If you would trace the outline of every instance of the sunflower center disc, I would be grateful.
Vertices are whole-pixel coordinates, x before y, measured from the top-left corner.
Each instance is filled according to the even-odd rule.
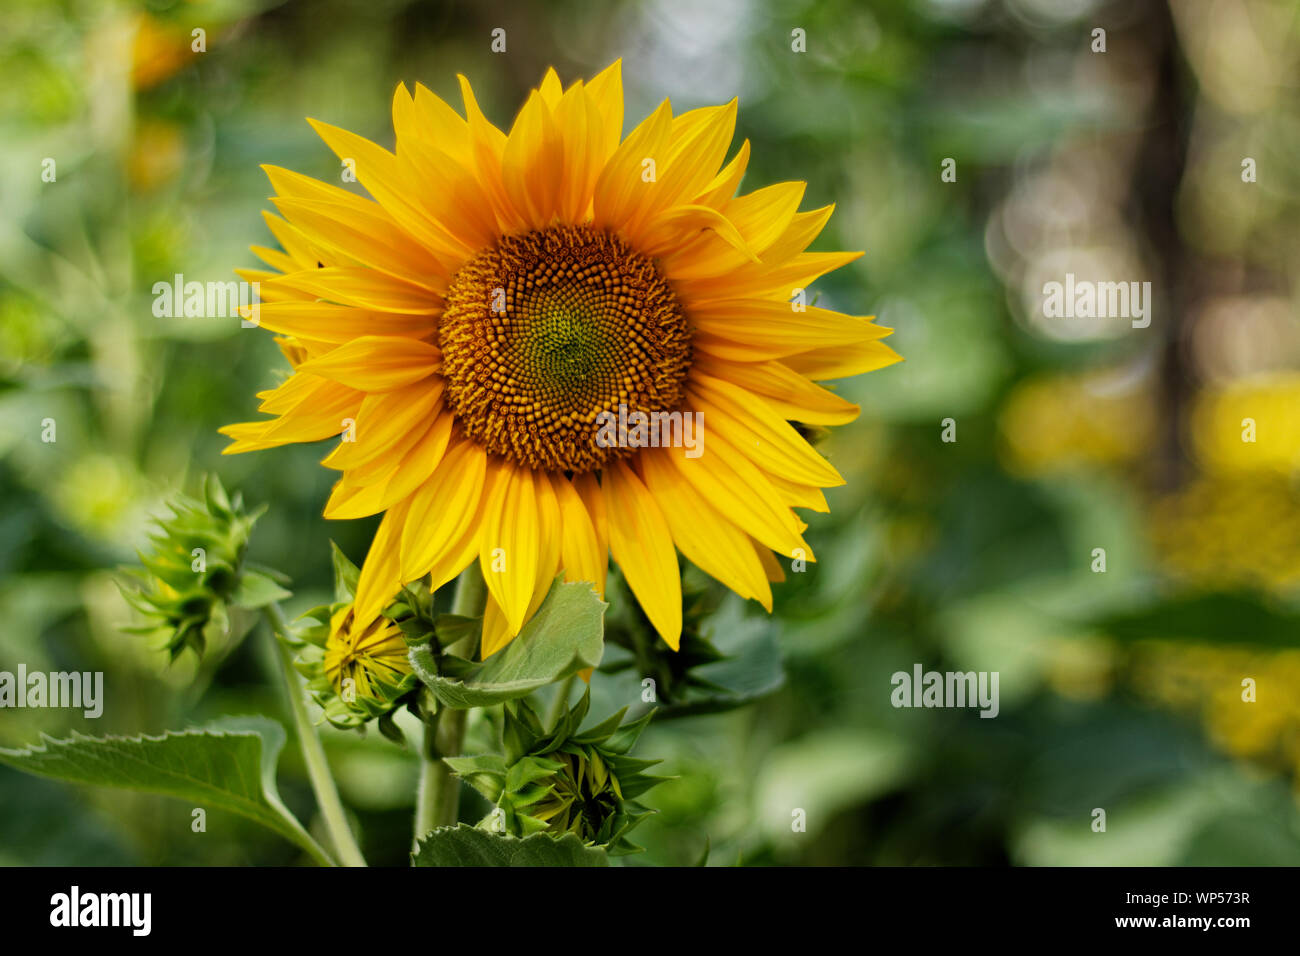
[[[586,472],[633,450],[599,443],[601,414],[670,412],[681,405],[690,357],[690,331],[677,299],[652,260],[636,252],[616,236],[584,226],[559,226],[505,239],[471,259],[452,279],[439,329],[448,404],[465,433],[492,452],[538,469]]]

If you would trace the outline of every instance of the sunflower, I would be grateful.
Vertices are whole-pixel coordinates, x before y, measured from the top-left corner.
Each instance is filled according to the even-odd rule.
[[[808,285],[862,253],[807,251],[834,208],[798,211],[806,184],[789,181],[737,196],[751,151],[747,140],[728,162],[737,103],[673,114],[667,100],[624,138],[620,63],[592,78],[564,89],[553,69],[530,94],[508,134],[488,122],[463,76],[464,117],[422,86],[397,88],[392,107],[395,152],[329,124],[308,120],[373,199],[276,167],[264,167],[277,194],[266,222],[284,250],[252,247],[271,269],[239,271],[260,286],[259,324],[277,335],[294,374],[259,398],[272,419],[227,426],[230,453],[343,437],[321,463],[342,473],[323,512],[334,520],[384,514],[363,567],[355,602],[356,624],[364,627],[403,585],[426,577],[436,590],[478,559],[487,585],[481,653],[485,658],[507,644],[539,606],[556,574],[603,589],[611,555],[659,635],[676,649],[683,619],[677,551],[736,592],[771,609],[770,583],[783,577],[775,554],[814,559],[794,508],[828,510],[822,490],[844,481],[790,422],[829,426],[852,421],[860,409],[814,382],[878,369],[900,358],[879,340],[891,331],[869,320],[805,304]],[[680,438],[687,418],[707,428],[707,442],[655,441],[648,420]],[[617,442],[601,432],[617,413]]]
[[[407,644],[398,625],[383,617],[375,617],[363,626],[358,628],[351,608],[342,607],[333,614],[323,656],[323,671],[335,691],[351,699],[362,698],[369,700],[382,698],[385,685],[408,688],[413,685]]]

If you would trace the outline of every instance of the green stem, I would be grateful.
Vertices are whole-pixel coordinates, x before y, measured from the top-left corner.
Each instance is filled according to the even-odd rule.
[[[459,801],[459,782],[441,758],[459,755],[463,745],[467,711],[463,709],[442,708],[434,718],[426,722],[421,753],[421,767],[416,801],[415,836],[416,842],[436,827],[456,825]],[[459,616],[476,617],[482,614],[486,599],[486,587],[477,564],[472,564],[458,578],[451,613]],[[445,649],[445,653],[468,657],[474,652],[475,637],[471,634]]]
[[[420,773],[417,788],[414,828],[414,836],[416,847],[420,839],[436,827],[439,806],[438,777],[442,770],[437,752],[436,735],[437,726],[440,722],[440,714],[429,718],[425,725],[421,751]]]
[[[305,703],[303,687],[294,670],[290,653],[282,638],[288,638],[289,628],[279,604],[271,603],[265,609],[265,615],[274,634],[280,668],[289,701],[292,716],[304,760],[314,792],[337,856],[345,866],[366,866],[366,862],[347,823],[346,816],[317,731],[309,718]]]

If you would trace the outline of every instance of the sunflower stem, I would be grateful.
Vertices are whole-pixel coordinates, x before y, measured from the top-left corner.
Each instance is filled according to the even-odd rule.
[[[290,653],[284,640],[289,637],[289,626],[278,604],[272,603],[265,607],[265,616],[272,631],[281,673],[288,698],[293,722],[315,796],[338,859],[346,866],[366,867],[366,862],[351,831],[316,728],[309,719],[302,686],[293,667]]]
[[[464,709],[442,708],[436,716],[426,722],[421,757],[421,768],[416,802],[415,831],[416,842],[435,828],[456,825],[460,791],[459,782],[441,758],[460,755],[463,744],[467,713]],[[458,577],[451,613],[459,616],[476,617],[482,615],[486,599],[486,586],[477,564],[472,564]],[[458,656],[468,656],[474,652],[475,637],[471,634],[446,648],[444,652]]]

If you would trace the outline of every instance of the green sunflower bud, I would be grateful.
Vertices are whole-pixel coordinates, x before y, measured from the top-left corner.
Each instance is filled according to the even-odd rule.
[[[712,642],[713,619],[720,607],[721,591],[684,579],[682,586],[683,618],[678,650],[674,650],[655,639],[653,628],[620,574],[610,575],[608,592],[612,596],[605,624],[605,643],[626,650],[626,654],[607,653],[599,669],[602,673],[615,674],[630,670],[655,681],[656,702],[663,706],[659,718],[673,717],[695,705],[696,701],[727,690],[701,676],[701,669],[728,658]]]
[[[505,754],[444,759],[451,769],[495,805],[478,827],[521,837],[544,831],[558,837],[571,832],[587,845],[603,848],[612,856],[642,851],[627,839],[627,834],[651,811],[637,802],[637,798],[666,778],[645,773],[660,761],[639,759],[627,755],[653,714],[623,724],[626,708],[583,734],[576,733],[588,711],[590,694],[585,694],[575,707],[565,712],[549,732],[524,700],[507,702],[503,738]]]
[[[244,557],[252,527],[265,508],[247,512],[238,493],[231,499],[215,475],[206,477],[201,501],[181,494],[169,504],[173,516],[157,520],[157,530],[149,536],[154,546],[148,553],[139,553],[141,567],[122,569],[138,586],[119,585],[125,598],[146,620],[146,624],[124,628],[128,632],[159,637],[174,661],[187,647],[202,656],[211,638],[229,633],[229,606],[255,608],[289,595],[278,583],[286,580],[276,572],[245,565]]]
[[[310,610],[299,619],[304,625],[293,630],[300,653],[294,665],[307,679],[310,690],[330,724],[343,728],[356,728],[378,717],[381,732],[398,742],[404,742],[400,730],[391,722],[392,713],[419,685],[408,657],[409,644],[424,640],[432,633],[431,608],[414,593],[406,589],[381,615],[368,622],[358,622],[352,609],[359,570],[337,547],[333,546],[336,601]]]

